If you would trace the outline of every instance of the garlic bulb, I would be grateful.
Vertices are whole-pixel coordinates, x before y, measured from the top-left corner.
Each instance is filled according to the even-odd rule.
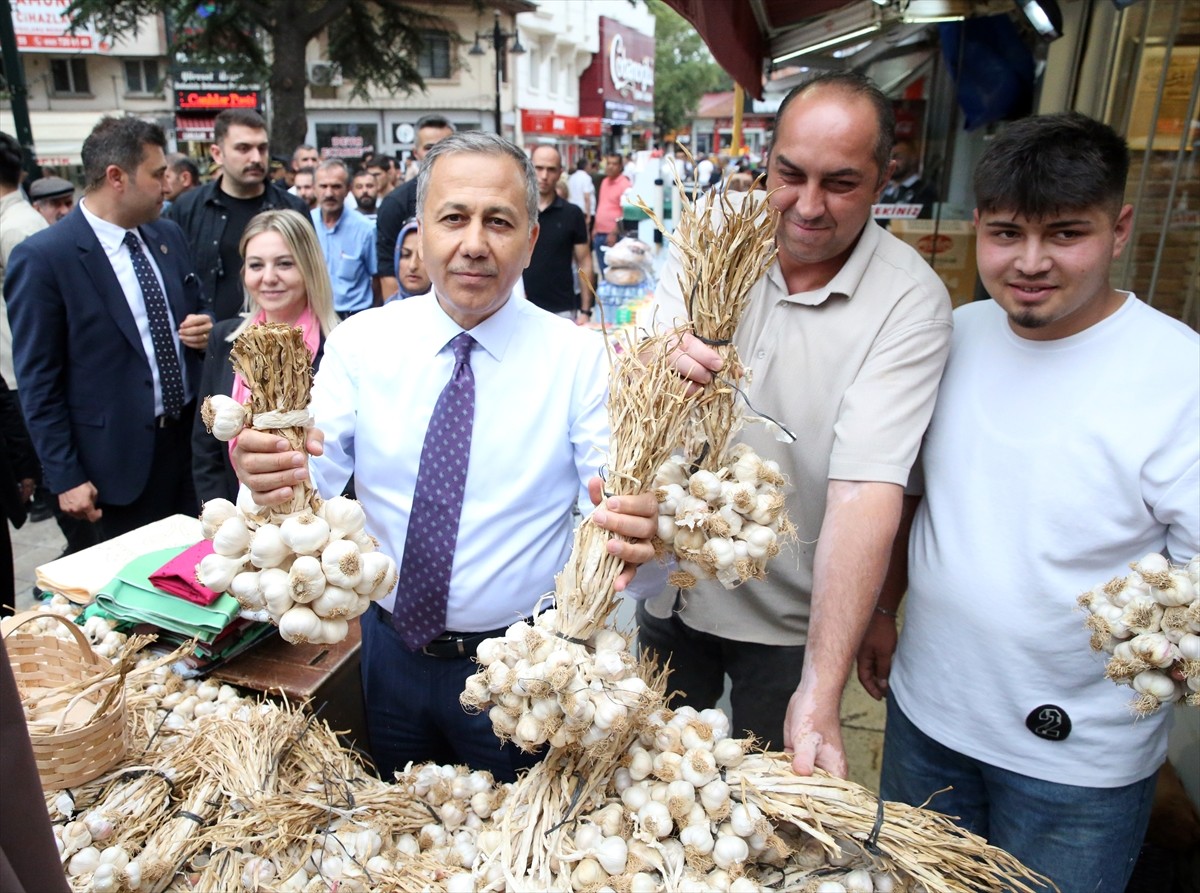
[[[212,395],[205,398],[201,407],[201,419],[207,431],[219,440],[227,442],[236,437],[243,429],[247,420],[247,408],[228,395]]]
[[[213,548],[216,554],[229,557],[244,557],[248,551],[250,540],[250,532],[243,518],[235,516],[225,520],[211,537]]]
[[[237,507],[227,499],[217,498],[204,502],[200,517],[202,525],[202,533],[205,538],[210,539],[223,522],[237,515]]]
[[[365,524],[365,515],[361,506],[357,501],[343,496],[338,496],[323,502],[319,514],[330,526],[330,538],[334,540],[357,533],[362,530]]]
[[[229,589],[234,579],[241,571],[244,564],[244,557],[227,557],[214,552],[204,557],[197,566],[196,571],[198,581],[207,588],[218,593],[224,593]]]
[[[286,545],[298,555],[314,555],[322,550],[330,540],[330,526],[325,520],[310,512],[305,512],[285,519],[280,526],[281,537]]]

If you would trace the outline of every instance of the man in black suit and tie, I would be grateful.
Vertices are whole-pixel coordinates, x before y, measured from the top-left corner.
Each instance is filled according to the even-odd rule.
[[[84,199],[66,219],[19,244],[11,255],[4,287],[14,339],[14,363],[27,423],[44,471],[44,480],[66,514],[95,523],[102,540],[178,512],[192,514],[198,511],[190,473],[190,432],[200,360],[212,324],[182,231],[172,221],[159,221],[166,168],[164,132],[157,125],[132,117],[102,119],[85,141],[81,152],[87,185]]]

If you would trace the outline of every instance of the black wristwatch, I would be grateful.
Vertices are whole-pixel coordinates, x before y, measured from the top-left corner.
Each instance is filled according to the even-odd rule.
[[[590,318],[591,318],[593,314],[592,308],[581,308],[578,312]]]

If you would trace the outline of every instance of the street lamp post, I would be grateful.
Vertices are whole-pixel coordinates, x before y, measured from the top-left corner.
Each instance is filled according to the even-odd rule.
[[[506,51],[518,56],[526,52],[516,32],[506,32],[500,27],[500,10],[494,10],[494,28],[489,32],[475,32],[475,42],[469,51],[469,55],[482,56],[487,54],[480,41],[490,40],[495,58],[494,128],[497,135],[501,135],[501,90],[502,68]],[[509,38],[513,40],[511,48],[505,47]]]

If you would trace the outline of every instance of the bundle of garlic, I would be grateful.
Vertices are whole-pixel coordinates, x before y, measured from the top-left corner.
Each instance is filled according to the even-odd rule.
[[[230,593],[242,605],[244,616],[274,622],[287,642],[333,644],[346,638],[349,621],[365,612],[371,603],[384,597],[395,587],[398,575],[395,560],[377,551],[377,542],[365,530],[365,516],[358,502],[343,496],[323,502],[305,481],[297,484],[289,504],[269,509],[256,505],[244,487],[236,504],[221,498],[205,503],[201,517],[205,537],[212,540],[214,551],[197,565],[197,579],[211,590]],[[203,410],[204,423],[217,438],[226,441],[240,434],[248,419],[253,428],[275,430],[295,448],[303,451],[312,373],[300,330],[273,324],[248,328],[235,342],[229,358],[251,391],[248,408],[228,397],[206,397]]]
[[[246,616],[275,623],[288,642],[337,643],[347,636],[348,621],[365,613],[371,602],[387,596],[397,583],[396,562],[376,549],[376,541],[364,531],[365,516],[357,501],[341,496],[318,503],[314,510],[285,515],[268,512],[251,514],[223,498],[205,503],[201,517],[205,537],[212,539],[214,551],[197,565],[197,580],[214,591],[227,592],[239,601]]]
[[[659,503],[658,539],[673,552],[679,564],[669,579],[672,586],[685,589],[693,587],[698,580],[715,578],[727,588],[733,588],[750,579],[763,579],[766,574],[766,562],[780,552],[780,541],[792,536],[795,530],[784,510],[783,477],[776,462],[761,459],[749,445],[737,444],[729,452],[730,466],[713,471],[693,466],[683,456],[672,456],[660,467],[654,482]]]
[[[1132,573],[1097,586],[1079,596],[1078,603],[1090,613],[1085,624],[1091,632],[1091,649],[1111,654],[1106,666],[1106,676],[1119,685],[1131,685],[1139,695],[1130,705],[1134,713],[1143,717],[1167,704],[1182,700],[1192,706],[1200,706],[1200,555],[1195,556],[1183,567],[1171,565],[1161,554],[1152,553],[1130,564]],[[1177,682],[1174,673],[1183,677],[1184,683]]]
[[[612,629],[601,629],[586,641],[567,638],[557,633],[557,611],[551,609],[538,616],[532,624],[521,622],[511,625],[503,638],[484,640],[477,650],[476,659],[482,669],[468,678],[459,701],[470,710],[487,709],[497,736],[530,753],[547,744],[559,748],[577,744],[590,749],[610,747],[613,737],[661,701],[639,675],[626,636]]]

